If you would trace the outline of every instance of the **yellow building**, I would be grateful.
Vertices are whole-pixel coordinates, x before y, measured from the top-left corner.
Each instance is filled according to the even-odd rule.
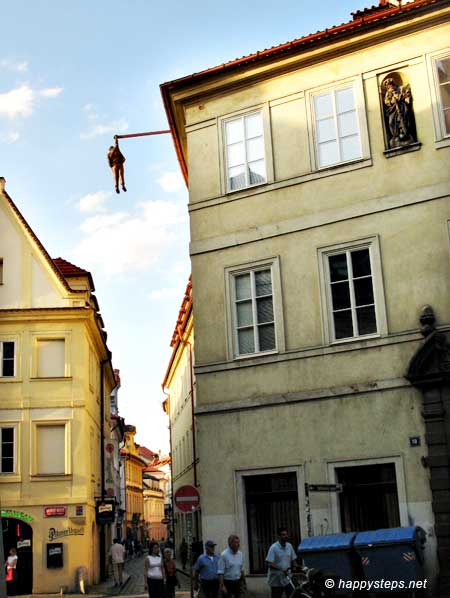
[[[196,400],[196,391],[194,369],[195,360],[194,353],[194,334],[192,300],[192,283],[189,279],[179,312],[171,341],[172,353],[162,386],[168,397],[162,405],[169,417],[172,467],[172,491],[174,496],[178,488],[185,485],[198,486],[198,461],[196,447],[196,439],[194,411]],[[182,538],[188,538],[188,531],[187,514],[179,512],[173,505],[174,541],[177,548],[181,542]],[[196,511],[193,523],[192,536],[201,538],[201,525],[200,512]]]
[[[77,567],[86,567],[89,584],[99,580],[101,531],[96,523],[95,499],[101,495],[104,478],[101,474],[102,438],[109,429],[109,397],[115,383],[109,352],[90,273],[60,258],[52,260],[4,189],[5,181],[2,177],[0,181],[0,431],[1,435],[0,490],[5,551],[17,546],[19,594],[59,592],[61,588],[75,589]],[[108,527],[105,542],[111,540]]]
[[[157,457],[152,463],[148,464],[143,473],[144,516],[146,524],[146,530],[148,539],[152,539],[159,541],[162,539],[166,540],[168,536],[168,529],[167,524],[163,523],[165,516],[165,507],[166,489],[168,481],[167,476],[161,468]]]
[[[162,85],[162,93],[182,171],[188,181],[195,336],[196,415],[204,537],[212,537],[223,547],[230,532],[238,532],[249,563],[249,587],[255,589],[265,568],[264,557],[279,524],[288,525],[295,543],[303,537],[343,531],[417,525],[426,530],[425,572],[429,581],[439,579],[441,596],[450,596],[450,504],[448,379],[450,314],[449,183],[450,121],[450,7],[447,0],[380,1],[378,5],[355,13],[348,22]],[[316,492],[317,484],[342,484],[342,492]],[[437,317],[437,329],[430,309],[419,315],[424,304],[431,304]]]
[[[125,460],[125,475],[126,513],[124,521],[124,538],[138,542],[143,542],[145,538],[144,513],[143,482],[143,471],[146,467],[146,463],[139,453],[139,445],[135,443],[136,426],[126,424],[124,438],[124,448],[120,451]]]

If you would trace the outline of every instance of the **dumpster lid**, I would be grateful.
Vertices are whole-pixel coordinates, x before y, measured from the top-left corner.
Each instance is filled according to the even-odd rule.
[[[410,543],[415,542],[417,534],[422,531],[420,527],[414,526],[407,527],[402,527],[361,532],[357,534],[354,543],[355,547],[361,546],[385,544]]]
[[[298,552],[302,553],[319,551],[343,549],[349,548],[352,546],[353,540],[356,535],[355,531],[350,533],[343,533],[321,536],[310,537],[302,540],[298,548]]]

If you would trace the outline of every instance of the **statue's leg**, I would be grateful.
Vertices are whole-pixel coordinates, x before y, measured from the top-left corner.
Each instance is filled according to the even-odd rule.
[[[115,165],[112,168],[113,173],[114,177],[115,188],[117,193],[120,193],[119,186],[119,166]]]
[[[125,183],[124,178],[124,165],[122,164],[118,167],[120,176],[120,180],[122,187],[123,191],[126,191]]]

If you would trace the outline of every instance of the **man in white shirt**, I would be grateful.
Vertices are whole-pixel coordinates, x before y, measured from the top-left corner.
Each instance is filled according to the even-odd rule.
[[[218,566],[219,588],[222,593],[227,595],[227,598],[240,598],[245,586],[244,563],[242,552],[239,550],[240,540],[237,535],[230,535],[228,539],[229,548],[225,549],[221,554]]]
[[[114,585],[117,586],[117,585],[121,586],[123,582],[123,572],[125,556],[125,547],[121,544],[117,538],[113,539],[113,544],[110,550],[110,556],[112,563],[113,569]]]
[[[288,537],[288,530],[281,526],[278,530],[278,541],[272,544],[269,549],[266,559],[269,568],[268,575],[268,584],[271,589],[271,598],[281,598],[283,594],[288,598],[292,592],[292,588],[289,582],[289,576],[297,563],[297,556],[292,545],[287,541]]]

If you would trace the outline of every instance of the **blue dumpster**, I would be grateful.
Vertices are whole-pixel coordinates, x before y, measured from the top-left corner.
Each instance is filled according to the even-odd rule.
[[[354,543],[355,548],[360,556],[366,581],[379,582],[385,580],[399,583],[395,591],[408,591],[408,584],[412,581],[416,582],[424,579],[424,573],[423,566],[424,562],[423,553],[423,548],[426,536],[422,528],[415,526],[361,532],[357,534]],[[377,593],[388,592],[394,589],[390,587],[377,587]]]
[[[298,554],[301,556],[306,567],[325,570],[329,574],[335,575],[344,581],[351,581],[359,578],[358,571],[358,559],[356,554],[353,549],[353,543],[356,533],[343,533],[321,536],[310,537],[302,540],[298,548]]]

